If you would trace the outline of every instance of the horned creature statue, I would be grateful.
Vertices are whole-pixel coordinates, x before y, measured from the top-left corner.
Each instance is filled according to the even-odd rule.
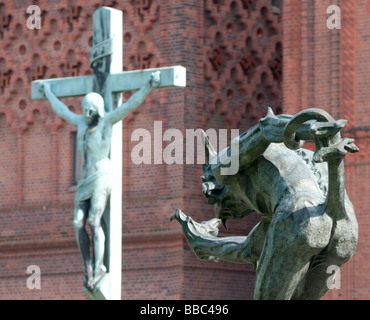
[[[343,157],[349,152],[353,153],[359,151],[350,138],[341,139],[340,131],[346,124],[346,120],[335,121],[328,113],[320,109],[305,109],[294,116],[288,115],[274,115],[270,107],[267,115],[257,124],[231,143],[239,143],[239,169],[236,175],[221,175],[221,168],[226,165],[218,160],[222,152],[229,152],[230,146],[217,154],[204,133],[202,135],[208,158],[208,165],[204,165],[203,182],[203,192],[214,209],[216,218],[206,222],[198,223],[178,209],[170,217],[179,221],[188,244],[199,259],[218,261],[222,260],[238,263],[253,263],[256,273],[254,299],[319,299],[329,290],[328,281],[332,274],[327,272],[328,268],[333,265],[339,267],[349,260],[355,252],[358,238],[358,226],[354,210],[345,190]],[[255,211],[262,216],[261,220],[246,237],[218,237],[218,228],[222,222],[226,228],[226,219],[240,219]],[[305,141],[313,141],[317,147],[315,153],[302,148]]]

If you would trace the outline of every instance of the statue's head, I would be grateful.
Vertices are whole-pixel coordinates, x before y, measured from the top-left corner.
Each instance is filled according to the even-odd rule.
[[[90,125],[92,123],[98,119],[99,117],[102,118],[104,117],[104,100],[103,98],[100,94],[93,92],[87,94],[84,98],[82,102],[82,108],[83,114],[86,124]]]
[[[245,202],[232,190],[230,186],[219,184],[212,170],[212,165],[206,163],[203,167],[204,171],[201,177],[202,181],[202,192],[208,199],[208,203],[212,205],[214,208],[216,218],[222,219],[221,220],[226,229],[226,221],[228,218],[235,219],[240,219],[253,211],[249,209]],[[209,163],[209,159],[217,154],[204,133],[202,135],[206,157]]]
[[[202,191],[204,195],[208,198],[208,203],[214,207],[215,214],[216,218],[222,219],[221,220],[226,229],[226,221],[228,218],[235,219],[241,219],[253,211],[248,208],[248,207],[244,201],[232,190],[230,186],[222,185],[217,182],[216,178],[213,173],[210,165],[203,165],[204,171],[201,177],[202,181]]]

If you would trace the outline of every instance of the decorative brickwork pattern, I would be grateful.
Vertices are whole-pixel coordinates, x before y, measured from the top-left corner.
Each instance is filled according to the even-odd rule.
[[[325,295],[324,299],[369,299],[369,281],[365,274],[369,274],[369,267],[366,261],[369,257],[369,240],[365,230],[368,228],[368,219],[365,214],[369,211],[370,204],[367,196],[370,176],[369,163],[370,156],[367,146],[369,142],[370,98],[368,91],[365,87],[370,69],[370,65],[368,61],[369,42],[370,12],[367,8],[369,1],[293,1],[284,1],[283,12],[283,32],[284,60],[283,90],[284,112],[293,113],[306,108],[317,107],[325,109],[337,119],[342,118],[349,120],[342,136],[354,137],[360,149],[359,153],[355,155],[347,155],[345,159],[346,183],[348,194],[354,205],[360,229],[359,241],[356,253],[348,263],[341,268],[341,290],[331,290]],[[326,22],[330,15],[325,13],[329,5],[338,5],[341,10],[341,29],[328,29]]]
[[[193,185],[199,187],[198,174],[186,177],[182,166],[153,165],[137,166],[132,164],[130,153],[135,143],[131,141],[131,133],[137,128],[146,128],[151,132],[153,146],[162,136],[154,138],[153,121],[163,122],[163,132],[169,128],[185,129],[185,108],[193,98],[200,101],[204,76],[191,78],[195,70],[190,60],[197,58],[202,61],[200,72],[204,72],[203,43],[198,57],[196,52],[186,52],[205,30],[199,29],[195,35],[190,22],[196,15],[204,19],[205,11],[198,1],[184,4],[177,1],[140,0],[83,2],[76,0],[66,3],[49,3],[41,0],[36,3],[41,9],[42,29],[29,30],[26,25],[26,6],[20,2],[2,1],[0,8],[1,23],[0,64],[0,114],[1,132],[5,138],[1,143],[1,156],[0,189],[3,196],[0,207],[4,228],[0,235],[0,251],[5,260],[0,270],[0,294],[1,298],[41,299],[51,297],[58,299],[85,299],[82,290],[82,267],[72,225],[74,196],[72,182],[73,135],[76,129],[54,115],[48,103],[30,100],[30,85],[33,80],[93,74],[90,68],[90,52],[92,44],[92,14],[101,4],[123,10],[124,24],[123,70],[130,70],[180,64],[187,68],[190,80],[186,96],[182,91],[170,90],[161,93],[153,92],[144,105],[128,116],[124,121],[123,238],[123,299],[148,298],[176,299],[181,298],[202,298],[204,292],[195,290],[183,275],[194,277],[193,263],[184,262],[183,254],[186,246],[176,225],[169,224],[169,215],[176,207],[184,207],[183,191]],[[24,282],[27,265],[39,264],[42,274],[42,291],[31,291],[26,288]],[[225,278],[221,287],[230,288],[230,293],[224,296],[230,298],[234,282],[232,274],[238,267],[219,264],[213,270],[224,270]],[[72,111],[80,113],[81,97],[62,99]],[[208,218],[212,216],[212,210],[198,191],[199,204],[208,209]],[[253,287],[253,274],[249,271],[245,275]],[[201,264],[197,270],[204,272],[208,266]],[[208,288],[214,298],[219,294],[212,288]],[[129,92],[124,94],[124,101],[131,97]],[[196,124],[188,123],[186,127],[195,128]],[[198,95],[192,95],[191,90],[198,90]],[[158,157],[152,149],[152,158]],[[251,291],[242,294],[251,297]],[[162,151],[168,142],[163,142]],[[202,116],[206,112],[201,107]]]
[[[86,75],[91,74],[90,55],[92,43],[92,17],[94,10],[101,6],[113,7],[123,11],[123,65],[125,70],[182,65],[187,68],[187,86],[185,90],[170,89],[152,93],[143,105],[124,120],[123,133],[123,253],[122,299],[252,299],[255,275],[251,267],[221,262],[216,264],[197,260],[186,244],[177,225],[169,223],[169,216],[176,207],[200,221],[212,218],[214,213],[201,192],[201,164],[154,164],[154,145],[161,142],[162,136],[154,138],[154,121],[162,121],[162,133],[171,128],[180,129],[185,137],[185,129],[247,129],[263,116],[269,103],[276,112],[293,113],[309,107],[324,108],[336,118],[347,118],[349,122],[344,135],[354,137],[361,150],[358,154],[346,157],[346,185],[359,219],[360,239],[356,256],[341,270],[342,290],[332,290],[324,297],[328,299],[367,299],[369,284],[369,239],[366,231],[369,224],[369,126],[370,116],[367,78],[370,73],[369,59],[370,1],[248,0],[154,0],[34,1],[41,9],[42,28],[31,30],[27,28],[27,5],[22,1],[0,0],[0,261],[0,299],[86,299],[82,291],[83,268],[75,240],[72,222],[74,197],[72,181],[73,138],[75,128],[56,117],[47,102],[30,100],[30,83],[37,79]],[[132,131],[145,127],[151,134],[152,164],[137,166],[131,162],[131,150],[137,143],[131,140]],[[245,235],[258,222],[259,216],[253,215],[241,221],[229,221],[228,232],[221,230],[220,236]],[[342,30],[329,30],[326,26],[326,8],[333,3],[342,8]],[[26,288],[27,266],[39,264],[42,274],[42,290],[30,290]],[[79,113],[82,97],[62,99],[75,112]],[[170,141],[162,141],[159,150],[163,150]],[[127,100],[132,93],[124,93],[123,100]]]
[[[204,47],[205,65],[205,93],[207,98],[205,106],[205,123],[215,111],[222,115],[229,128],[244,127],[246,123],[250,125],[263,115],[267,105],[271,105],[275,112],[280,113],[282,109],[281,91],[282,69],[282,49],[280,16],[273,13],[270,1],[214,1],[206,0],[205,5],[205,43]]]

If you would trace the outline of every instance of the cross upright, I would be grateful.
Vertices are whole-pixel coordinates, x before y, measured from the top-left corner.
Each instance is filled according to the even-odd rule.
[[[83,96],[94,92],[99,94],[103,97],[105,113],[111,113],[122,105],[121,92],[138,90],[144,87],[153,73],[160,72],[160,80],[154,88],[181,87],[186,87],[186,70],[181,66],[122,72],[123,28],[123,15],[121,10],[105,7],[101,7],[93,13],[93,45],[91,55],[91,66],[94,71],[94,75],[33,81],[31,89],[31,99],[45,99],[45,95],[51,101],[45,89],[47,85],[52,91],[52,95],[55,99],[64,97]],[[105,274],[92,290],[85,286],[84,291],[90,299],[121,300],[122,246],[122,121],[118,121],[113,126],[109,157],[110,161],[109,165],[113,173],[111,177],[111,190],[102,219],[105,238],[104,247],[104,264],[107,270]],[[86,126],[84,137],[92,133],[88,133],[90,129]]]

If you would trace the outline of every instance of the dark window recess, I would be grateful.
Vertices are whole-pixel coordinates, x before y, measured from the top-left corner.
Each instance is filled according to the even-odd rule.
[[[78,182],[80,178],[80,155],[78,151],[77,138],[77,134],[76,132],[72,134],[72,145],[73,149],[72,158],[73,156],[72,163],[72,169],[73,167],[72,174],[72,179],[73,185],[77,185]]]

